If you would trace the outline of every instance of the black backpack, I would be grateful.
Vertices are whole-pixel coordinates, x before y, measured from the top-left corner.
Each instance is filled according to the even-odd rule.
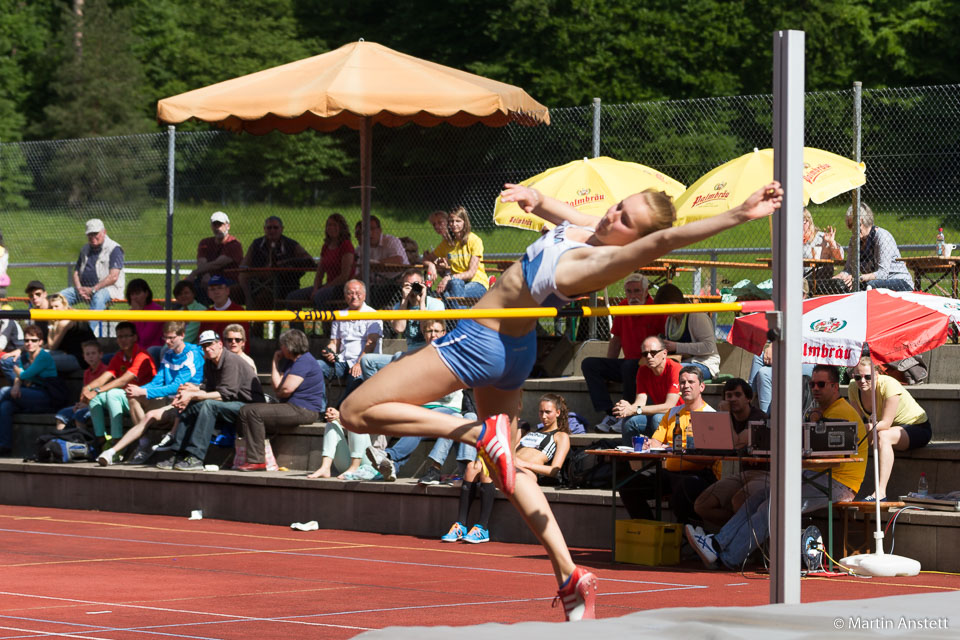
[[[587,453],[586,450],[615,449],[617,445],[609,440],[597,440],[582,448],[577,448],[571,451],[561,468],[559,486],[572,489],[585,488],[609,488],[612,480],[613,466],[610,460]]]
[[[35,453],[33,457],[26,458],[23,460],[49,463],[56,463],[76,461],[92,461],[96,459],[97,451],[95,436],[85,429],[74,426],[68,426],[61,430],[39,436],[36,441]]]

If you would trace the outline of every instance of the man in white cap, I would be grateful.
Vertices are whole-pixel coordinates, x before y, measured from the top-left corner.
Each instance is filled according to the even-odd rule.
[[[85,231],[88,241],[81,250],[72,275],[73,285],[59,292],[72,306],[80,302],[88,302],[91,310],[105,310],[112,299],[122,299],[124,295],[125,280],[123,271],[124,261],[124,249],[106,234],[104,224],[100,219],[94,218],[86,222]],[[90,321],[91,328],[98,337],[100,334],[101,321]]]
[[[230,222],[227,214],[221,211],[216,211],[211,215],[210,222],[213,235],[200,241],[197,248],[197,267],[185,278],[197,283],[200,297],[206,300],[205,291],[210,277],[216,275],[230,277],[223,270],[237,267],[243,259],[243,247],[236,237],[230,235]]]

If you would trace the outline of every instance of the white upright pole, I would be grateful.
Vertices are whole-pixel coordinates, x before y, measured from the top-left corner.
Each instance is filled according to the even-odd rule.
[[[770,550],[771,554],[770,603],[800,603],[801,535],[801,395],[798,391],[801,383],[802,253],[802,187],[804,132],[804,52],[805,34],[800,31],[778,31],[774,33],[773,116],[774,177],[781,183],[785,191],[783,206],[773,218],[772,253],[773,257],[774,303],[780,314],[780,339],[773,343],[773,392],[771,424]]]

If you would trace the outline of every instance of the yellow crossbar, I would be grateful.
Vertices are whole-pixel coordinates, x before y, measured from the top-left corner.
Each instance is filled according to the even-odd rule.
[[[286,310],[205,311],[182,310],[53,310],[29,309],[29,319],[45,321],[64,319],[83,321],[143,321],[257,322],[357,320],[395,320],[487,318],[535,318],[607,316],[618,316],[756,311],[774,308],[770,302],[749,303],[745,302],[657,305],[622,305],[611,307],[585,307],[570,309],[538,308],[415,310],[346,311]],[[12,313],[20,315],[22,312],[0,312],[0,317]]]

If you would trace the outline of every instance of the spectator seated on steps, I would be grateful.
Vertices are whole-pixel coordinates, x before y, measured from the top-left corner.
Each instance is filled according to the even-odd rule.
[[[409,264],[406,253],[399,238],[389,234],[383,233],[379,218],[370,215],[370,284],[369,299],[374,306],[381,308],[388,306],[395,298],[399,290],[400,273],[404,270],[397,267]],[[354,228],[354,235],[357,245],[357,251],[354,266],[354,278],[361,278],[363,261],[363,228],[362,221],[358,221]]]
[[[155,463],[158,468],[191,471],[201,471],[215,428],[233,427],[241,409],[248,403],[261,403],[265,401],[260,382],[255,370],[241,356],[226,349],[218,335],[213,332],[204,332],[199,339],[205,360],[203,381],[199,384],[187,383],[181,385],[170,406],[160,410],[171,414],[179,421],[171,446],[172,454]],[[154,416],[158,422],[164,419],[160,416]]]
[[[666,484],[670,493],[670,506],[678,522],[684,523],[697,520],[694,504],[696,499],[707,487],[715,482],[720,472],[720,463],[696,462],[682,458],[669,458],[664,463]],[[672,446],[676,434],[684,439],[691,424],[693,412],[701,411],[714,412],[713,408],[705,402],[702,395],[705,387],[701,369],[691,364],[682,368],[679,375],[679,390],[683,404],[675,406],[664,415],[656,432],[644,444],[645,449],[655,446]],[[651,519],[652,515],[649,511],[648,500],[654,496],[655,488],[646,476],[638,476],[620,488],[620,496],[631,517]]]
[[[125,390],[126,385],[145,385],[153,379],[157,371],[155,363],[148,353],[137,344],[136,326],[132,323],[124,321],[117,324],[115,334],[119,350],[112,357],[105,372],[98,378],[84,385],[81,392],[82,398],[89,404],[91,421],[94,426],[94,434],[102,440],[106,438],[106,420],[110,421],[110,437],[117,440],[123,435],[123,418],[132,409]]]
[[[105,310],[113,298],[123,298],[125,281],[124,274],[124,250],[119,244],[107,236],[104,224],[100,219],[93,218],[86,222],[85,231],[88,242],[82,247],[72,275],[73,285],[60,292],[71,306],[83,302],[89,303],[91,310]],[[90,327],[98,337],[101,326],[101,321],[89,321]]]
[[[231,282],[222,276],[212,276],[208,282],[207,293],[213,303],[208,310],[225,311],[240,311],[245,310],[243,306],[231,300],[230,295],[230,286]],[[226,326],[231,323],[224,321],[220,322],[208,321],[200,324],[200,333],[207,331],[213,331],[219,335],[224,335]],[[250,326],[248,322],[241,322],[246,335],[250,336]],[[245,353],[249,353],[249,343],[245,349]]]
[[[268,216],[263,225],[264,235],[251,242],[241,263],[241,268],[254,268],[303,269],[303,271],[283,271],[276,273],[248,273],[239,270],[239,282],[244,292],[247,307],[251,309],[272,309],[277,300],[283,300],[299,288],[300,280],[305,273],[315,271],[317,267],[316,263],[307,251],[298,242],[284,234],[283,221],[277,216]]]
[[[859,238],[859,264],[860,280],[857,289],[866,287],[883,288],[899,291],[914,291],[913,280],[905,263],[899,260],[900,252],[896,241],[890,232],[874,225],[874,213],[866,203],[861,202],[859,220],[860,224],[859,233],[852,234],[847,252],[847,262],[843,271],[836,275],[831,281],[841,292],[848,292],[854,290],[853,275],[855,270],[853,260],[856,254],[853,249],[855,243]],[[849,206],[846,215],[846,226],[852,231],[855,223],[853,207]]]
[[[148,425],[153,422],[161,424],[172,424],[176,417],[175,412],[164,411],[185,384],[197,385],[202,381],[204,370],[204,359],[202,350],[196,345],[189,344],[184,341],[185,322],[170,321],[163,324],[163,336],[167,349],[164,353],[159,370],[152,380],[145,385],[127,384],[123,390],[129,405],[129,410],[133,426],[125,438],[114,430],[115,424],[111,418],[111,437],[115,439],[120,438],[119,442],[107,449],[119,453],[126,445],[139,439]],[[113,462],[112,458],[108,458],[108,462]]]
[[[581,370],[586,382],[593,408],[604,416],[595,429],[601,432],[608,432],[621,426],[621,417],[614,415],[614,404],[607,389],[608,381],[620,382],[622,386],[622,401],[632,405],[636,399],[636,382],[637,372],[642,360],[643,341],[648,337],[662,334],[666,320],[664,315],[638,315],[634,316],[614,316],[606,358],[592,357],[583,359]],[[645,275],[633,272],[624,279],[625,298],[621,305],[637,305],[654,304],[649,294],[649,282]]]
[[[643,358],[643,365],[638,368],[636,380],[637,397],[633,404],[621,399],[614,408],[614,416],[623,421],[621,432],[623,445],[632,446],[633,437],[639,435],[652,436],[666,413],[680,402],[679,375],[683,367],[674,360],[667,357],[667,352],[662,340],[656,336],[650,336],[643,341],[641,354]]]
[[[423,277],[417,269],[410,269],[402,273],[401,300],[392,307],[396,310],[444,310],[446,305],[440,300],[428,295],[429,290],[425,287]],[[421,329],[422,320],[406,320],[388,320],[392,329],[406,340],[406,352],[421,348],[427,344]],[[361,356],[361,363],[362,379],[367,379],[391,361],[400,357],[402,353],[392,354],[366,353]]]
[[[107,366],[102,360],[103,355],[101,346],[95,338],[82,343],[83,357],[87,366],[83,374],[83,383],[85,387],[101,376],[107,371]],[[56,415],[56,429],[61,430],[68,426],[76,426],[86,428],[90,416],[89,403],[81,393],[77,402],[58,411]]]
[[[24,329],[24,346],[13,367],[14,378],[11,385],[0,388],[0,455],[8,455],[12,449],[13,420],[15,413],[39,413],[49,411],[51,407],[63,405],[67,400],[67,389],[62,379],[58,376],[52,356],[42,346],[42,332],[39,327],[31,325]]]
[[[266,470],[265,443],[268,431],[317,422],[326,411],[326,395],[323,371],[318,362],[309,352],[309,340],[301,330],[291,329],[281,334],[279,340],[280,349],[274,354],[271,367],[271,382],[279,403],[253,403],[244,405],[240,410],[237,422],[238,436],[244,439],[246,447],[246,463],[238,467],[239,470],[249,472]]]
[[[663,337],[663,344],[669,353],[680,355],[681,364],[696,366],[701,370],[704,380],[710,380],[719,372],[720,355],[716,345],[715,328],[707,313],[673,314],[667,317]],[[658,290],[655,300],[656,304],[683,304],[687,303],[681,290],[673,284],[664,284]]]
[[[866,498],[883,501],[887,499],[887,486],[892,470],[896,451],[905,451],[926,446],[932,437],[932,427],[926,412],[897,380],[883,373],[881,365],[871,366],[870,357],[863,357],[853,371],[852,379],[848,387],[848,398],[850,403],[867,423],[874,412],[874,396],[876,400],[876,427],[868,432],[868,440],[871,444],[874,437],[879,436],[878,447],[879,457],[878,461],[879,483],[874,493]]]
[[[713,530],[717,530],[725,524],[743,504],[748,496],[769,487],[769,463],[749,463],[741,462],[739,472],[725,476],[706,488],[697,498],[694,504],[694,509],[702,521]],[[757,407],[752,405],[753,391],[747,382],[739,378],[734,378],[724,382],[724,399],[717,408],[721,411],[729,411],[733,428],[737,435],[734,443],[737,448],[749,446],[749,436],[748,423],[752,421],[764,421],[767,415]]]
[[[383,328],[381,320],[340,320],[332,322],[330,343],[321,352],[320,365],[327,380],[338,379],[346,385],[340,403],[363,381],[360,359],[363,354],[379,354],[381,350]],[[375,311],[366,302],[366,288],[362,281],[350,280],[344,286],[343,290],[347,305],[346,311]]]
[[[205,292],[209,284],[209,279],[215,276],[227,277],[226,269],[237,268],[243,258],[243,250],[242,245],[238,239],[230,234],[230,220],[226,213],[218,211],[211,214],[210,223],[213,236],[201,239],[197,247],[197,266],[191,273],[186,276],[185,280],[193,282],[199,295],[203,300],[207,299]]]

